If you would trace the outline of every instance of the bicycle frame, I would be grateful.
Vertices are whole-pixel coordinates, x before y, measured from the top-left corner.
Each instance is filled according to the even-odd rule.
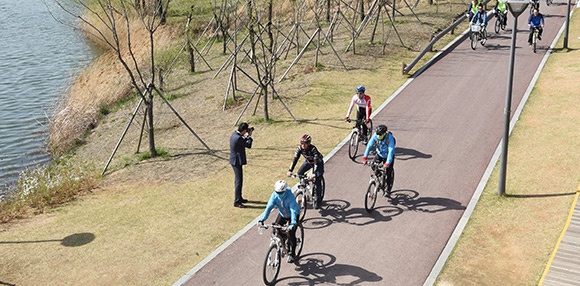
[[[282,257],[283,257],[288,254],[288,250],[286,246],[286,240],[288,235],[286,232],[286,227],[284,226],[273,224],[265,224],[261,226],[259,226],[259,231],[261,235],[261,229],[267,229],[272,228],[272,231],[270,235],[270,246],[272,245],[276,245],[278,249],[282,251]]]
[[[372,171],[369,183],[374,182],[378,183],[380,189],[384,191],[385,190],[386,170],[382,163],[380,163],[373,161],[370,166]]]
[[[283,257],[287,255],[288,251],[286,244],[287,235],[282,237],[281,231],[285,229],[285,227],[279,225],[271,224],[258,225],[258,231],[261,236],[263,229],[273,228],[270,237],[270,242],[267,253],[266,258],[264,262],[262,275],[264,283],[267,285],[273,285],[276,280],[279,273],[281,264]]]
[[[362,123],[360,124],[365,124],[367,127],[367,132],[366,137],[367,138],[363,137],[363,131],[361,127],[359,127],[359,124],[355,123],[352,129],[349,142],[349,157],[352,161],[353,160],[355,159],[360,141],[365,141],[369,139],[372,134],[372,130],[373,126],[372,124],[372,120],[369,120],[369,123],[360,122]],[[349,119],[348,118],[347,122],[351,122],[353,120]]]
[[[534,27],[532,39],[533,50],[534,54],[536,52],[538,36],[539,34],[539,29],[538,27]]]
[[[314,196],[313,191],[314,187],[313,186],[313,181],[308,178],[309,177],[308,173],[301,176],[297,174],[293,174],[292,177],[296,178],[297,177],[299,178],[299,182],[297,188],[298,189],[300,189],[304,191],[305,198],[307,199],[307,202],[310,202]]]
[[[272,228],[272,231],[270,235],[270,241],[264,262],[262,275],[264,283],[267,285],[274,285],[278,276],[282,262],[284,256],[289,256],[288,262],[291,262],[289,250],[290,235],[288,227],[276,224],[262,224],[258,226],[258,231],[261,236],[262,230],[265,229]],[[296,227],[296,242],[294,251],[295,255],[294,259],[300,257],[304,241],[304,228],[299,222]]]

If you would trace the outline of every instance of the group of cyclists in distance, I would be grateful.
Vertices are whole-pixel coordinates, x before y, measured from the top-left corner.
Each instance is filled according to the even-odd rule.
[[[290,246],[288,262],[296,261],[295,255],[296,233],[300,208],[292,191],[285,180],[278,180],[274,185],[274,190],[269,199],[265,209],[258,221],[258,227],[264,226],[264,221],[269,218],[270,213],[275,207],[279,212],[274,224],[286,226],[286,231],[290,242]],[[295,151],[291,165],[287,172],[287,176],[291,177],[300,157],[304,157],[305,160],[298,170],[297,175],[302,176],[312,168],[312,171],[308,178],[314,182],[318,200],[314,202],[314,208],[319,209],[322,204],[321,190],[322,191],[321,179],[324,173],[324,163],[323,156],[312,142],[312,137],[307,134],[303,134],[300,138],[300,144]],[[370,152],[374,149],[375,155],[373,161],[383,164],[386,169],[394,168],[395,143],[395,138],[392,133],[385,124],[380,124],[376,128],[367,143],[366,139],[362,142],[366,147],[362,160],[362,164],[367,164]],[[362,130],[365,139],[369,137],[367,135],[369,131],[367,125],[369,122],[372,109],[371,102],[371,97],[365,93],[366,89],[361,85],[355,88],[356,93],[351,99],[346,116],[343,119],[350,122],[350,115],[355,105],[357,108],[356,126]]]
[[[540,2],[539,0],[530,0],[531,9],[532,13],[529,16],[527,22],[529,29],[528,44],[532,47],[532,39],[535,28],[538,30],[538,40],[541,40],[544,24],[544,16],[539,12]],[[479,0],[472,0],[468,6],[466,15],[471,24],[481,25],[484,30],[487,26],[487,12],[485,11],[483,1]],[[495,8],[496,13],[502,13],[503,26],[507,26],[507,6],[506,4],[507,0],[497,0]]]

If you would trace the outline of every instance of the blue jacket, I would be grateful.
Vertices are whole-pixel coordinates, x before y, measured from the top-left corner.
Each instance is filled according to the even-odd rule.
[[[535,27],[544,25],[544,18],[542,14],[538,13],[538,16],[533,15],[535,14],[530,14],[530,15],[528,19],[528,23],[531,27]]]
[[[273,192],[268,202],[265,210],[260,219],[261,221],[265,221],[269,216],[270,212],[271,212],[275,206],[279,211],[282,217],[286,218],[290,218],[290,226],[295,226],[297,223],[297,219],[300,212],[300,208],[296,201],[296,199],[289,186],[284,193],[280,194],[276,192]]]
[[[378,155],[382,158],[386,159],[386,163],[392,164],[394,160],[396,141],[394,137],[391,132],[388,132],[386,137],[382,140],[379,140],[377,134],[375,133],[368,142],[366,149],[363,156],[368,156],[371,150],[375,144],[377,144],[376,149]]]
[[[229,160],[231,165],[237,166],[246,165],[247,161],[246,160],[246,155],[245,148],[251,148],[253,140],[251,137],[243,137],[238,131],[234,131],[230,138],[230,155]]]
[[[472,18],[471,23],[478,24],[482,24],[487,25],[487,13],[485,10],[481,12],[477,11]]]

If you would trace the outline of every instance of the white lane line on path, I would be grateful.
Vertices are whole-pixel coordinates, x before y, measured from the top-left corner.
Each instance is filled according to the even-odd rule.
[[[499,143],[494,154],[491,159],[485,172],[477,187],[475,192],[455,229],[446,245],[442,251],[432,270],[426,280],[423,286],[434,285],[435,282],[458,240],[466,225],[482,193],[501,154],[503,138]],[[525,104],[526,103],[537,80],[552,50],[561,36],[565,29],[565,21],[560,30],[554,39],[539,65],[523,97],[510,122],[510,128],[509,133],[510,135],[517,122]],[[573,9],[570,13],[570,18],[572,17]]]

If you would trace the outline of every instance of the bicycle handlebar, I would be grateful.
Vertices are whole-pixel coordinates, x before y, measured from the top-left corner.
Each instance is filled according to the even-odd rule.
[[[295,178],[304,179],[311,180],[308,178],[308,174],[299,175],[295,173],[292,173],[290,177]]]
[[[284,232],[287,232],[288,230],[288,226],[284,226],[275,224],[261,224],[263,225],[258,225],[258,229],[270,229],[268,228],[278,229]]]

